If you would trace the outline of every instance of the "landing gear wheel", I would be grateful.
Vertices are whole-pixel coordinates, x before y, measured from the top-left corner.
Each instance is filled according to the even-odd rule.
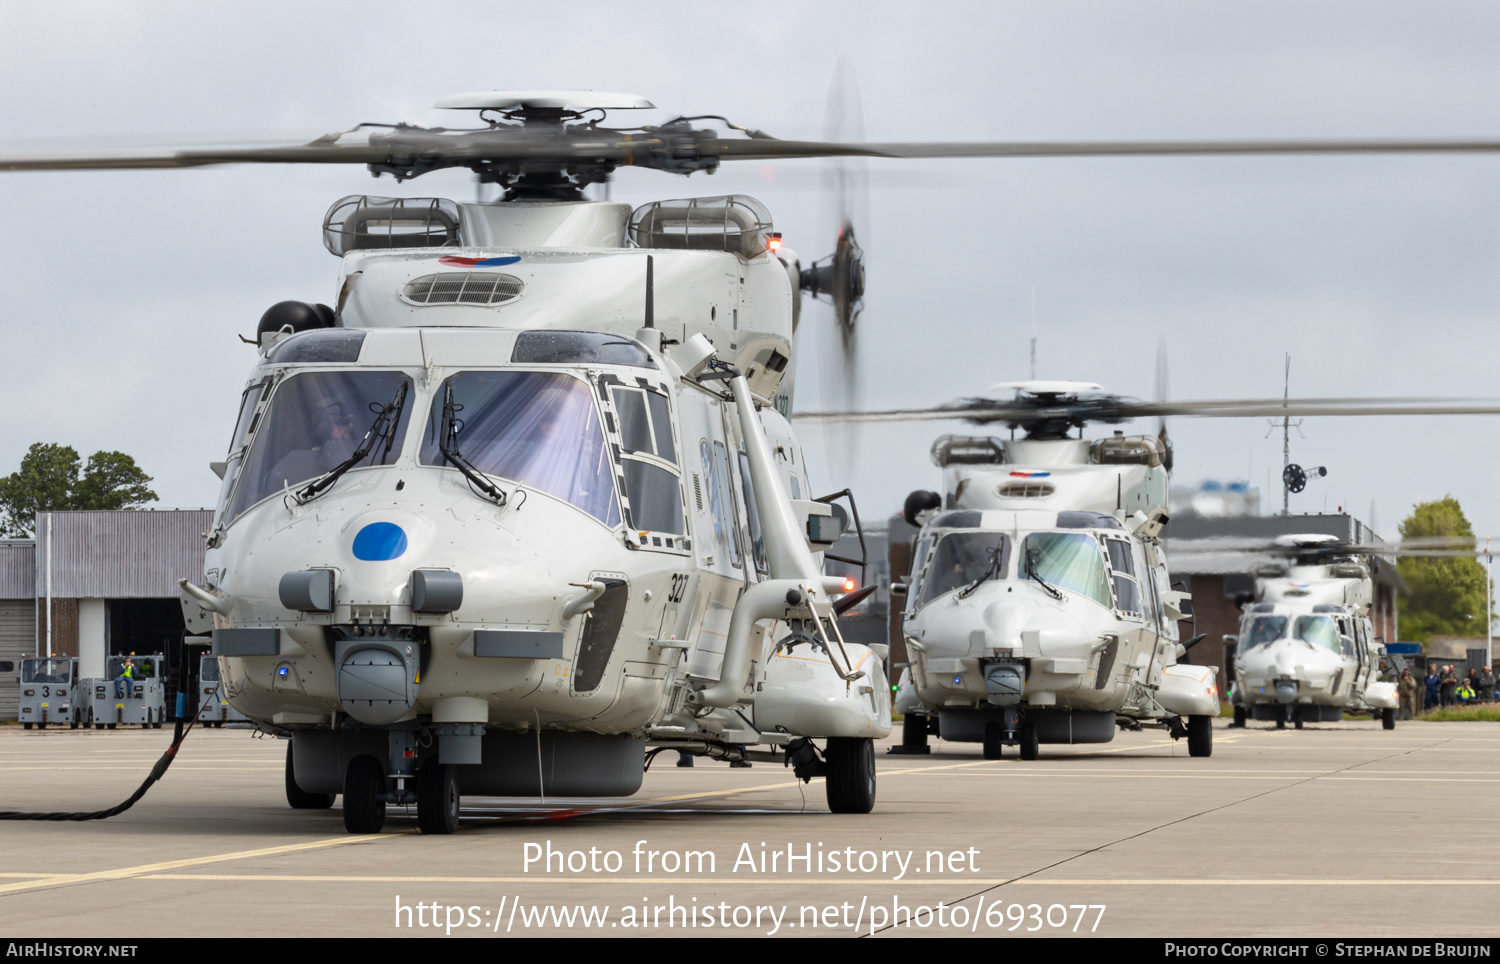
[[[362,834],[379,833],[383,826],[386,813],[386,804],[384,798],[386,783],[384,768],[380,760],[373,756],[363,755],[355,757],[349,762],[344,785],[343,813],[346,830],[351,833]]]
[[[1241,728],[1247,726],[1248,713],[1246,707],[1242,706],[1235,706],[1233,709],[1233,726]]]
[[[1035,724],[1031,722],[1026,722],[1021,724],[1019,736],[1020,742],[1020,759],[1027,761],[1033,761],[1039,759],[1039,741],[1037,736]]]
[[[1004,744],[1003,739],[1003,732],[998,722],[990,721],[985,724],[983,739],[983,755],[985,760],[996,760],[1001,759]]]
[[[419,771],[417,779],[417,809],[419,830],[425,834],[453,834],[459,824],[460,798],[456,766],[440,764],[436,759],[430,759]]]
[[[872,740],[864,738],[843,738],[829,737],[825,748],[826,774],[826,794],[830,810],[835,813],[870,813],[873,809],[876,792],[875,760]]]
[[[1187,722],[1187,731],[1189,755],[1193,757],[1209,757],[1212,753],[1213,734],[1212,717],[1208,716],[1189,716]]]
[[[1386,708],[1381,711],[1380,717],[1383,729],[1388,730],[1394,729],[1396,724],[1396,712],[1394,708]]]
[[[928,740],[930,725],[928,716],[909,713],[904,716],[902,724],[902,741],[898,746],[891,748],[890,752],[897,754],[927,754],[931,752]]]
[[[304,790],[296,783],[294,771],[292,745],[289,741],[287,748],[285,771],[285,791],[288,804],[292,809],[307,810],[329,809],[335,801],[335,794],[321,793],[310,793]]]

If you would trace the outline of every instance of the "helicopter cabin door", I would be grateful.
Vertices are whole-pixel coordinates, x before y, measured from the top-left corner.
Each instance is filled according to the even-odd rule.
[[[747,581],[743,540],[729,439],[725,431],[724,402],[708,392],[686,387],[678,395],[683,452],[683,464],[697,576],[690,608],[696,611],[701,607],[701,621],[692,636],[688,660],[689,676],[717,681],[734,605]],[[679,625],[693,625],[695,616],[683,621],[679,611]]]
[[[1162,662],[1157,652],[1160,634],[1157,620],[1151,617],[1153,597],[1147,576],[1148,572],[1139,544],[1124,536],[1106,535],[1102,539],[1112,584],[1116,613],[1120,620],[1117,661],[1123,659],[1137,668],[1137,677],[1143,684],[1154,688],[1160,685]]]

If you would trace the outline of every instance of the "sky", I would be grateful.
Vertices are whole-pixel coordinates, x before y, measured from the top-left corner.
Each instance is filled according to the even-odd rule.
[[[586,88],[638,92],[661,107],[630,120],[712,112],[783,137],[821,137],[835,64],[848,58],[869,140],[1500,136],[1500,7],[1482,3],[1155,2],[895,3],[630,4],[400,3],[0,3],[0,140],[336,129],[362,121],[455,122],[430,104],[450,92],[518,88]],[[1289,353],[1292,395],[1496,395],[1500,156],[871,161],[859,233],[869,257],[856,384],[865,407],[928,406],[1027,376],[1034,323],[1040,377],[1096,381],[1119,393],[1151,398],[1156,343],[1166,337],[1173,399],[1280,396]],[[334,301],[338,261],[321,247],[320,220],[334,199],[353,193],[473,198],[469,175],[444,171],[400,186],[359,169],[236,166],[196,171],[0,174],[0,327],[7,356],[0,385],[0,474],[12,471],[34,441],[129,452],[153,478],[163,506],[208,506],[253,349],[238,340],[275,301]],[[1349,510],[1391,537],[1414,503],[1454,495],[1482,535],[1500,535],[1495,417],[1309,418],[1291,438],[1292,461],[1329,468],[1290,503],[1293,512]],[[729,165],[712,177],[624,171],[611,196],[632,202],[743,191],[764,200],[788,243],[808,262],[832,249],[836,204],[823,190],[823,162]],[[830,490],[853,486],[865,517],[895,512],[908,491],[940,484],[927,447],[957,423],[872,426],[835,438],[803,433],[816,483]],[[1262,420],[1173,420],[1177,485],[1244,478],[1280,507],[1281,436]],[[804,313],[797,408],[839,406],[842,390],[826,390],[829,313],[819,305]]]

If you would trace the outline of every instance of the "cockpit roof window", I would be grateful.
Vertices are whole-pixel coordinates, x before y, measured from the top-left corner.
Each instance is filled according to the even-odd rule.
[[[1076,529],[1097,528],[1123,530],[1124,526],[1114,517],[1108,514],[1089,511],[1064,511],[1058,513],[1056,525],[1060,529]]]
[[[512,355],[512,362],[520,364],[597,364],[620,365],[656,369],[656,364],[644,347],[634,340],[622,336],[599,332],[577,331],[532,330],[519,333]]]
[[[955,510],[942,513],[934,518],[929,525],[935,528],[978,528],[981,524],[981,512],[974,510]]]
[[[266,356],[264,364],[311,363],[354,363],[358,360],[366,334],[365,330],[336,328],[306,331],[288,337],[277,343]]]

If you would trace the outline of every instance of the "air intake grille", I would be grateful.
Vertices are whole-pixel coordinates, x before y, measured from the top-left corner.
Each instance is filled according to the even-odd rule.
[[[423,276],[408,282],[403,291],[403,298],[410,303],[422,306],[462,304],[481,305],[495,305],[507,303],[521,297],[525,283],[513,276],[491,271],[473,271],[469,272],[448,272]]]
[[[1006,482],[998,486],[997,491],[1001,497],[1010,498],[1039,498],[1053,495],[1055,491],[1055,486],[1047,482],[1031,481]]]

